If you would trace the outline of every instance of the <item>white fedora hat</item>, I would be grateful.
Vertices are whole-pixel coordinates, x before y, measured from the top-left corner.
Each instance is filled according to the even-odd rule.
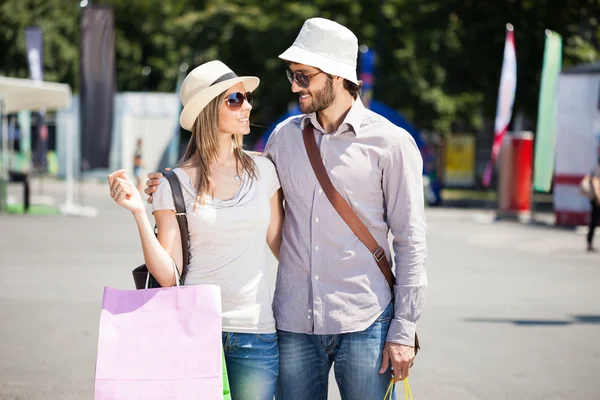
[[[284,60],[316,67],[329,74],[339,76],[352,82],[358,84],[357,73],[358,39],[349,29],[338,23],[324,18],[313,18],[305,21],[301,30],[292,46],[278,57]]]
[[[181,86],[179,96],[183,106],[183,109],[180,116],[180,125],[186,130],[191,131],[198,116],[203,109],[216,97],[231,87],[239,83],[243,83],[246,90],[251,92],[256,89],[260,81],[258,77],[248,76],[243,76],[239,77],[226,65],[222,61],[215,60],[203,64],[193,69],[185,78]]]

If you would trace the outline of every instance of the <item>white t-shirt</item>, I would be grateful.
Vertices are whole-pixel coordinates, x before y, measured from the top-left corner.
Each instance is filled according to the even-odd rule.
[[[207,195],[204,205],[197,203],[194,210],[194,200],[197,193],[188,175],[180,168],[173,169],[180,181],[185,202],[190,240],[190,259],[185,284],[215,284],[221,286],[223,321],[222,330],[226,332],[255,333],[275,333],[275,321],[273,316],[271,290],[267,273],[267,250],[266,235],[271,216],[270,199],[281,186],[274,165],[269,159],[259,156],[252,156],[257,167],[258,179],[252,179],[244,172],[241,185],[231,200],[220,200]],[[170,185],[165,177],[153,195],[153,212],[159,210],[174,210]]]

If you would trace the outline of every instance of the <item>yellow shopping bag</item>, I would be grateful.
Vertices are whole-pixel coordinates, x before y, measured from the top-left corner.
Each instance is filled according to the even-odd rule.
[[[413,400],[412,394],[408,380],[408,377],[403,380],[405,396],[405,400]],[[392,378],[389,385],[386,393],[384,397],[384,400],[391,400],[393,395],[394,389],[394,379]]]

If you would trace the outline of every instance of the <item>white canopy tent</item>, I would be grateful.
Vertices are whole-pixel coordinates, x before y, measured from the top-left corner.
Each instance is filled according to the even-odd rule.
[[[11,78],[0,76],[0,97],[4,102],[3,114],[7,114],[25,110],[37,111],[42,109],[53,110],[65,108],[69,106],[71,98],[71,91],[68,85],[64,84],[30,80],[26,79]]]
[[[557,91],[557,103],[556,126],[557,131],[556,158],[554,173],[554,208],[557,225],[577,226],[589,224],[591,207],[589,199],[582,196],[579,186],[582,179],[597,163],[597,158],[600,154],[600,60],[594,63],[578,65],[562,71],[559,77]]]
[[[71,101],[71,91],[69,85],[65,84],[40,81],[35,81],[28,79],[11,78],[0,76],[0,116],[2,120],[2,173],[0,177],[0,212],[6,207],[6,186],[8,182],[8,131],[6,115],[19,111],[57,110],[70,107]],[[71,170],[67,175],[67,204],[62,208],[73,209],[73,174]],[[68,141],[72,144],[72,134],[68,136]],[[72,152],[73,148],[69,148],[68,154]]]

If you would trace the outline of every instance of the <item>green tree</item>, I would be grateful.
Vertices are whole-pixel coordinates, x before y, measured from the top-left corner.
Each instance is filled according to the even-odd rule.
[[[0,0],[0,75],[24,78],[29,77],[28,63],[26,54],[25,33],[25,27],[36,25],[40,27],[44,36],[44,80],[64,82],[73,86],[76,81],[76,76],[78,69],[78,46],[77,48],[79,3],[72,0]]]
[[[255,122],[263,126],[269,124],[286,110],[290,102],[296,100],[285,77],[285,64],[276,57],[293,42],[305,19],[316,16],[331,18],[347,26],[356,33],[360,42],[377,51],[374,97],[399,110],[419,129],[446,134],[456,131],[489,130],[494,118],[504,43],[506,22],[515,27],[518,79],[515,111],[522,111],[531,121],[536,119],[545,30],[550,29],[560,33],[564,40],[564,67],[600,59],[600,31],[598,27],[600,0],[514,0],[494,3],[471,0],[442,0],[424,2],[420,0],[316,0],[310,3],[278,0],[94,0],[93,4],[110,5],[115,14],[117,91],[140,91],[146,86],[153,91],[170,92],[174,90],[180,63],[186,62],[192,67],[212,59],[221,59],[240,74],[258,75],[263,80],[257,95]],[[28,77],[25,53],[24,28],[29,25],[40,25],[44,33],[44,70],[46,80],[66,82],[78,91],[79,0],[0,0],[0,75]],[[153,70],[146,83],[142,74],[143,66],[150,66]]]

